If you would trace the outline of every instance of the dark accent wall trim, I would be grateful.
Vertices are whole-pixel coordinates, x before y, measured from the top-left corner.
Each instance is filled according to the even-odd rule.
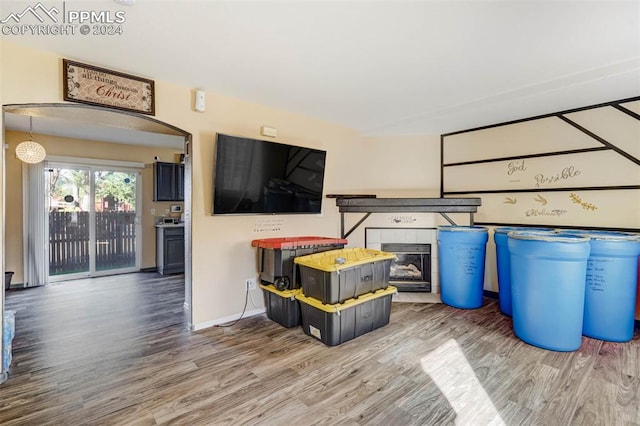
[[[640,114],[638,114],[635,112],[621,105],[613,105],[613,107],[622,112],[636,119],[636,120],[640,120]]]
[[[597,140],[605,146],[613,150],[622,156],[628,159],[636,164],[640,165],[640,160],[632,155],[609,142],[603,138],[583,127],[571,120],[563,116],[558,117],[570,125],[591,137]]]
[[[640,100],[640,96],[636,96],[628,98],[592,105],[578,108],[550,113],[527,118],[498,123],[464,130],[456,131],[444,134],[441,136],[450,136],[470,132],[508,125],[521,123],[545,118],[556,117],[563,114],[568,114],[587,110],[597,108],[609,106],[615,107],[618,104],[636,101]]]
[[[503,193],[518,193],[561,192],[584,191],[616,190],[635,190],[640,189],[640,185],[628,185],[624,186],[614,186],[592,187],[580,187],[558,188],[548,188],[526,189],[516,189],[494,190],[481,190],[475,191],[471,190],[465,191],[447,191],[443,193],[443,196],[448,195],[464,195],[490,193],[492,194]]]
[[[440,171],[440,198],[444,197],[443,196],[444,186],[444,135],[440,135],[440,166],[441,164]]]
[[[147,267],[146,268],[142,268],[141,267],[140,272],[156,272],[158,271],[157,267]]]
[[[443,167],[451,167],[456,166],[478,164],[523,159],[537,158],[550,156],[567,155],[600,151],[611,150],[614,148],[605,147],[601,147],[588,148],[560,151],[516,156],[493,158],[489,159],[468,161],[464,162],[450,163],[443,164]]]
[[[451,187],[449,191],[445,190],[448,186],[445,167],[452,167],[459,166],[462,172],[467,171],[465,167],[472,164],[479,168],[485,167],[492,168],[500,164],[506,164],[510,159],[523,161],[527,158],[551,158],[556,157],[561,161],[565,156],[578,156],[585,161],[592,158],[581,155],[585,153],[594,153],[602,152],[604,156],[616,154],[627,160],[631,161],[632,165],[626,164],[622,161],[621,165],[635,167],[640,166],[640,158],[600,136],[585,128],[571,119],[562,115],[577,112],[603,108],[610,113],[616,112],[633,117],[640,116],[632,111],[630,115],[620,103],[636,102],[640,101],[640,95],[631,98],[578,108],[557,113],[549,114],[456,132],[441,135],[441,171],[440,197],[489,196],[497,197],[501,194],[532,194],[537,193],[560,194],[589,191],[595,196],[602,196],[603,192],[622,191],[617,194],[624,199],[628,194],[635,195],[640,188],[637,181],[628,181],[614,182],[623,184],[613,185],[601,184],[597,179],[585,180],[581,181],[582,185],[545,188],[534,187],[533,183],[524,188],[509,188],[491,189],[495,183],[479,184],[479,188],[474,188],[473,179],[466,178],[463,182],[459,182],[456,188]],[[554,123],[563,123],[570,126],[602,146],[574,149],[570,146],[566,149],[551,153],[541,152],[516,156],[501,156],[500,146],[494,144],[490,146],[495,150],[493,158],[485,158],[491,154],[479,155],[480,159],[469,161],[453,162],[445,165],[446,151],[445,142],[449,142],[448,136],[460,134],[465,134],[480,130],[525,122],[548,117],[555,117],[559,119]],[[453,180],[458,175],[458,169],[449,169]],[[460,142],[472,143],[475,139],[465,140],[463,135]],[[556,227],[563,227],[573,222],[563,224],[555,223]],[[615,226],[616,222],[604,221],[610,225]],[[620,176],[625,179],[626,174]],[[483,221],[475,221],[479,224]]]

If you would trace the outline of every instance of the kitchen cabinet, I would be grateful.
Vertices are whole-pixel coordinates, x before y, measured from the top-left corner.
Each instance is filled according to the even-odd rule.
[[[161,275],[184,273],[185,265],[184,225],[156,225],[156,263],[158,271]]]
[[[154,166],[154,201],[184,201],[184,164],[161,162],[156,162]]]

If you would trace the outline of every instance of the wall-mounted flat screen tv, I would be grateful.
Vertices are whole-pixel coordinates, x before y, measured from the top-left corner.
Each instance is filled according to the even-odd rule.
[[[321,212],[321,207],[326,156],[326,151],[291,145],[222,134],[217,134],[215,151],[214,174],[213,215],[230,214],[309,214]]]

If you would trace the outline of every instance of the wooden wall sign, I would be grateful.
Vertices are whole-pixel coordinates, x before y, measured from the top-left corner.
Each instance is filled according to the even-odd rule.
[[[155,115],[155,104],[154,81],[110,70],[63,59],[63,72],[64,100],[69,101],[108,107],[151,115]]]

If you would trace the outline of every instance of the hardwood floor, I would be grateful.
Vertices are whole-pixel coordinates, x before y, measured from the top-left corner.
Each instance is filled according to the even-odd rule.
[[[9,380],[0,386],[0,423],[4,425],[143,425],[166,424],[205,425],[233,424],[300,425],[314,424],[349,425],[533,424],[546,425],[640,425],[640,343],[637,332],[632,343],[616,344],[585,338],[579,352],[559,353],[528,346],[513,335],[509,318],[500,314],[495,300],[486,299],[484,308],[466,311],[438,304],[392,303],[391,324],[333,348],[305,335],[300,328],[285,329],[262,315],[246,319],[229,328],[216,327],[197,332],[188,332],[183,312],[183,284],[181,276],[162,277],[152,272],[80,281],[6,293],[7,309],[16,310],[16,334]]]

